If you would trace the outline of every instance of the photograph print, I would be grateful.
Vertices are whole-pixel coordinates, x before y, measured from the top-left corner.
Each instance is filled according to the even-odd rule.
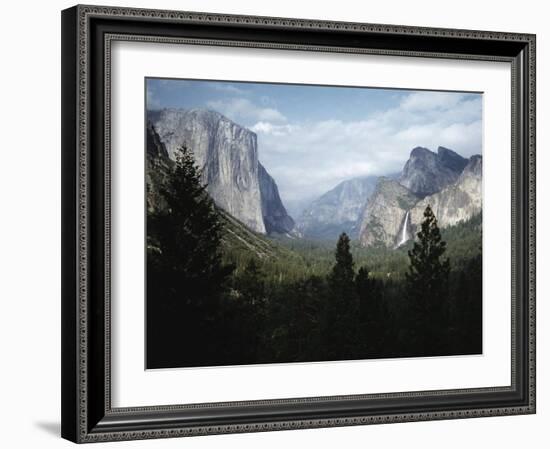
[[[469,355],[482,354],[482,93],[338,86],[153,78],[145,78],[146,330],[146,365],[147,369]]]

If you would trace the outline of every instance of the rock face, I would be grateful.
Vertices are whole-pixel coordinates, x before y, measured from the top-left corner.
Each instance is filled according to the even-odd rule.
[[[367,176],[344,181],[314,201],[301,215],[295,229],[296,233],[305,238],[334,240],[344,231],[353,238],[358,237],[360,219],[367,201],[374,191],[379,177]]]
[[[262,215],[267,233],[286,233],[293,229],[294,225],[294,220],[288,214],[281,200],[276,182],[274,180],[260,163],[258,163],[258,171],[262,210]]]
[[[363,246],[383,245],[387,247],[397,247],[414,237],[419,228],[426,207],[430,205],[441,227],[451,226],[471,218],[482,211],[482,157],[478,154],[467,160],[450,150],[440,147],[437,154],[418,146],[411,153],[411,157],[405,166],[398,182],[382,177],[375,192],[368,201],[363,215],[359,238]]]
[[[457,180],[469,160],[463,158],[453,151],[439,146],[437,154],[426,148],[420,147],[416,147],[411,152],[410,157],[403,169],[399,182],[417,195],[423,197],[441,191],[444,187],[453,183]]]
[[[412,226],[416,228],[421,222],[423,218],[423,213],[427,205],[430,205],[438,221],[439,226],[445,227],[454,225],[461,221],[464,221],[481,212],[482,208],[482,156],[476,155],[471,157],[467,165],[455,183],[448,186],[439,192],[424,198],[411,210],[411,220]]]
[[[409,226],[409,220],[406,220],[407,212],[412,209],[419,199],[415,194],[395,180],[383,177],[378,182],[375,191],[369,199],[363,214],[359,237],[360,241],[363,246],[367,246],[382,245],[388,247],[394,247],[400,244],[403,226]]]
[[[146,150],[147,170],[146,168],[147,209],[149,212],[164,207],[164,201],[158,190],[160,185],[162,185],[169,172],[172,168],[174,163],[169,157],[165,146],[161,141],[153,125],[148,123],[146,131]]]
[[[279,196],[277,187],[274,181],[258,161],[257,138],[255,133],[231,121],[217,112],[203,109],[164,109],[157,111],[148,111],[148,119],[154,127],[160,139],[164,144],[169,157],[173,160],[178,146],[185,145],[193,151],[195,160],[202,172],[202,180],[217,205],[254,231],[261,233],[265,233],[275,229],[286,232],[290,230],[293,224],[292,218],[287,215]]]

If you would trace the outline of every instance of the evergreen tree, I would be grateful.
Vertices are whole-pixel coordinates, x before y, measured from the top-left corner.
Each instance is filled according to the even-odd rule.
[[[331,277],[334,282],[349,285],[353,280],[355,275],[353,257],[350,250],[350,240],[346,233],[342,233],[339,238],[337,244],[335,255],[336,262],[332,270]]]
[[[159,190],[166,207],[148,213],[147,224],[148,253],[147,271],[148,344],[156,346],[150,353],[177,366],[182,364],[181,360],[172,360],[177,356],[188,364],[197,363],[197,358],[208,357],[208,353],[215,350],[216,331],[211,328],[219,311],[219,300],[225,289],[225,281],[234,268],[223,264],[221,250],[223,225],[213,202],[201,182],[201,172],[195,164],[191,150],[181,146],[176,154],[176,163]],[[179,354],[174,354],[173,341],[189,339],[191,344]]]
[[[191,150],[181,146],[176,155],[176,163],[166,182],[159,190],[168,207],[149,214],[148,221],[148,235],[151,245],[158,250],[151,252],[151,268],[166,277],[173,293],[182,300],[199,302],[220,294],[223,284],[233,268],[222,264],[221,245],[223,226],[213,201],[206,191],[206,186],[201,184],[201,172],[195,164]]]
[[[448,258],[443,258],[446,248],[446,242],[443,241],[437,224],[437,220],[429,204],[425,210],[420,232],[416,233],[419,241],[415,241],[412,250],[407,251],[410,261],[409,269],[406,275],[406,285],[407,295],[412,312],[410,316],[411,332],[411,343],[420,354],[432,354],[441,353],[448,342],[448,309],[449,305],[448,296],[448,284],[450,269],[450,263]]]
[[[327,326],[325,337],[329,356],[333,358],[347,358],[352,357],[357,353],[358,333],[358,305],[354,282],[355,276],[353,257],[350,250],[350,240],[346,233],[342,233],[338,239],[335,255],[336,262],[329,276],[329,298],[327,308]]]

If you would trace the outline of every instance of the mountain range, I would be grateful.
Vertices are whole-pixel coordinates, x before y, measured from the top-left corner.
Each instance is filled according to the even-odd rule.
[[[202,180],[218,207],[257,234],[290,234],[295,237],[318,240],[335,240],[342,231],[359,240],[364,247],[379,245],[395,248],[411,239],[422,220],[426,206],[431,205],[441,227],[447,227],[468,219],[481,212],[482,158],[479,154],[466,159],[448,148],[440,147],[435,152],[423,147],[413,148],[401,172],[382,176],[367,176],[345,180],[310,203],[295,221],[288,213],[280,196],[276,182],[259,160],[257,137],[255,133],[235,123],[216,111],[204,109],[161,109],[147,112],[147,155],[149,167],[155,166],[155,170],[148,170],[147,177],[148,194],[147,203],[149,209],[158,207],[163,203],[157,187],[174,163],[175,153],[179,146],[185,145],[193,151],[194,158],[202,173]]]
[[[424,210],[428,204],[432,207],[441,227],[447,227],[468,219],[481,212],[481,192],[482,158],[479,154],[466,159],[450,149],[440,146],[435,152],[423,147],[413,148],[401,172],[382,177],[370,176],[344,181],[311,203],[298,219],[294,231],[298,236],[311,239],[336,239],[341,232],[345,232],[355,239],[359,239],[363,246],[381,245],[388,247],[396,247],[411,239],[423,217]]]

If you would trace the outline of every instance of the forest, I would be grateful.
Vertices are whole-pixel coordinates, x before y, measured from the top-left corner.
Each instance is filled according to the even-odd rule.
[[[482,296],[481,215],[441,231],[429,206],[425,210],[422,225],[414,240],[396,250],[379,247],[363,248],[344,233],[334,242],[309,241],[287,236],[268,236],[255,234],[216,206],[200,182],[200,173],[188,149],[182,148],[177,156],[175,166],[159,190],[167,206],[147,215],[147,319],[146,366],[152,368],[211,366],[474,354],[482,353]]]

